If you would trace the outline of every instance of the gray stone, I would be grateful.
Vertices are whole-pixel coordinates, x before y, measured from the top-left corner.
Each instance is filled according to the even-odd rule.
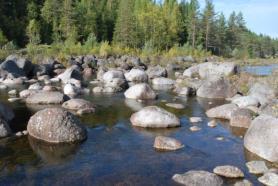
[[[248,110],[250,109],[245,109],[239,108],[241,109],[238,109],[233,112],[232,112],[230,120],[230,125],[236,127],[249,128],[249,127],[251,124],[253,116],[252,111]]]
[[[65,95],[59,92],[55,92],[41,91],[43,92],[34,93],[36,94],[31,94],[31,95],[27,97],[26,102],[28,104],[61,104],[65,101],[66,97]]]
[[[250,89],[248,93],[248,94],[259,101],[261,105],[265,105],[269,103],[274,99],[275,99],[276,95],[275,94],[275,90],[270,87],[269,85],[260,83],[255,83]]]
[[[3,138],[9,136],[11,134],[11,130],[7,122],[2,118],[0,118],[0,138]]]
[[[262,174],[268,171],[268,169],[264,161],[249,161],[251,162],[247,162],[246,165],[248,168],[250,173],[255,174]]]
[[[189,171],[183,174],[175,174],[172,178],[174,181],[180,184],[187,186],[221,186],[223,185],[223,181],[221,177],[220,177],[215,174],[205,171],[197,171],[191,170],[193,171]]]
[[[142,84],[137,84],[133,86],[126,90],[126,92],[124,94],[126,98],[133,99],[148,100],[152,99],[156,99],[156,94],[149,85],[145,83],[140,83]]]
[[[167,77],[167,70],[164,68],[158,65],[157,66],[149,67],[148,68],[146,72],[150,80],[151,79],[158,77]]]
[[[145,72],[145,71],[138,69],[131,69],[129,72],[124,74],[127,81],[138,83],[140,83],[147,82],[148,80],[148,76]]]
[[[245,108],[249,106],[257,106],[255,107],[259,106],[259,101],[255,98],[251,96],[241,96],[243,97],[239,97],[232,100],[232,104],[233,103],[237,105],[241,108]]]
[[[159,78],[155,78],[152,80],[152,84],[155,85],[169,85],[170,86],[175,84],[175,81],[171,79],[163,77],[157,77]]]
[[[250,152],[254,153],[263,158],[271,162],[278,162],[278,130],[278,118],[266,115],[261,115],[253,120],[250,126],[245,135],[244,140],[244,145]]]
[[[210,110],[206,111],[206,115],[211,118],[217,118],[230,120],[233,112],[239,108],[234,104],[225,104],[223,105],[209,109]]]
[[[154,146],[154,148],[162,150],[170,150],[168,151],[176,150],[180,149],[184,147],[181,142],[173,138],[161,136],[157,136],[155,139]]]
[[[30,118],[27,127],[28,133],[33,137],[52,143],[74,142],[79,141],[86,139],[86,129],[81,125],[79,120],[73,115],[71,113],[59,108],[48,108],[38,112]]]
[[[78,111],[79,110],[83,110],[87,109],[88,111],[90,108],[90,111],[94,111],[95,110],[95,106],[89,101],[82,99],[71,99],[67,101],[62,104],[62,107],[66,109]]]
[[[56,77],[62,81],[62,83],[66,84],[67,83],[71,80],[70,79],[82,80],[82,75],[77,66],[71,66],[70,68],[66,69],[66,71]]]
[[[278,174],[270,172],[267,172],[269,173],[265,173],[262,177],[259,177],[258,181],[259,179],[259,183],[260,182],[267,186],[277,186],[278,184]]]
[[[244,173],[237,167],[229,165],[224,165],[226,166],[218,166],[214,168],[213,172],[218,175],[229,178],[240,178],[244,177]]]
[[[253,186],[253,184],[248,180],[245,179],[241,181],[237,181],[234,185],[235,186]]]
[[[133,114],[132,115],[130,119],[131,122],[133,126],[143,127],[150,128],[161,128],[176,127],[180,126],[180,120],[173,114],[159,107],[155,106],[148,106]]]

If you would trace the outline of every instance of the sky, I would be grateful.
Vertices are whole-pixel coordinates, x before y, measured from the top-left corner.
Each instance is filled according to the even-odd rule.
[[[216,12],[223,12],[227,19],[233,10],[237,12],[241,11],[243,14],[248,28],[252,31],[259,34],[261,33],[270,36],[274,38],[278,38],[278,0],[213,0],[215,7]],[[198,0],[202,9],[205,4],[205,0]]]

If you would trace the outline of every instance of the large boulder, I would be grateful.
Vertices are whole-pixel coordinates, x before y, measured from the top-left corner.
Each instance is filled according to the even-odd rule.
[[[274,117],[278,118],[278,99],[274,100],[267,105],[262,107],[260,111],[260,114],[270,115]]]
[[[64,86],[63,90],[64,94],[70,96],[75,96],[81,93],[81,89],[73,84],[69,83],[68,83]]]
[[[253,115],[251,110],[247,109],[239,108],[241,109],[238,109],[233,112],[232,112],[230,120],[230,125],[236,127],[249,128],[249,125],[250,127],[252,121]]]
[[[237,105],[241,108],[245,108],[249,106],[255,106],[255,107],[259,106],[259,101],[255,98],[251,96],[242,96],[232,99],[232,103],[233,103]]]
[[[26,102],[28,104],[61,104],[68,98],[65,95],[59,92],[52,92],[46,91],[42,91],[40,92],[34,93],[27,97]]]
[[[152,80],[152,84],[155,85],[159,85],[157,86],[162,85],[162,86],[165,85],[171,86],[175,84],[175,81],[171,79],[163,77],[157,77],[159,78],[155,78]]]
[[[260,104],[264,106],[265,105],[269,103],[274,99],[276,98],[275,90],[270,87],[269,85],[260,83],[255,83],[250,89],[248,93],[248,95],[249,95],[253,97],[258,100]]]
[[[145,72],[145,71],[138,69],[131,69],[130,71],[124,74],[127,81],[138,83],[140,83],[147,82],[148,80],[148,76]]]
[[[167,77],[167,70],[164,68],[158,65],[157,66],[149,67],[146,72],[148,75],[149,79],[152,79],[158,77]]]
[[[239,108],[234,104],[223,104],[225,105],[218,106],[210,109],[206,111],[206,115],[211,118],[217,118],[230,120],[233,112],[237,110]]]
[[[250,127],[249,128],[246,133],[244,139],[244,145],[250,152],[254,153],[263,158],[271,162],[278,162],[278,118],[266,115],[261,115],[253,120]]]
[[[205,171],[197,171],[191,170],[193,171],[189,171],[183,174],[175,174],[172,178],[174,181],[182,185],[189,186],[221,186],[223,185],[223,181],[221,177],[217,176],[216,174]]]
[[[221,99],[230,98],[234,96],[237,92],[237,89],[227,80],[223,78],[213,78],[208,80],[205,82],[207,83],[203,83],[199,89],[197,91],[197,95],[198,97],[209,98],[217,98]]]
[[[125,97],[131,99],[135,99],[146,100],[155,99],[157,95],[156,94],[149,85],[145,83],[140,83],[142,84],[137,84],[133,86],[126,90],[125,94],[124,92]]]
[[[72,142],[81,141],[86,139],[86,128],[82,127],[79,120],[71,113],[60,108],[48,108],[38,112],[31,117],[28,123],[27,128],[29,135],[38,139],[52,143],[57,143]]]
[[[176,127],[180,126],[180,120],[173,114],[159,107],[155,106],[148,106],[137,112],[133,114],[132,115],[130,119],[131,122],[133,126],[143,127],[150,128],[161,128]]]
[[[15,61],[11,60],[7,60],[2,63],[1,62],[0,69],[0,74],[2,78],[7,76],[9,74],[14,78],[22,77],[26,75],[25,74],[23,70],[18,67]]]
[[[232,75],[236,73],[237,71],[237,65],[233,63],[229,62],[221,62],[223,63],[217,62],[206,62],[208,63],[204,63],[194,66],[193,66],[185,70],[183,74],[184,76],[189,77],[199,76],[200,78],[205,79],[213,77],[223,77]]]
[[[56,77],[59,79],[65,84],[69,82],[71,79],[82,80],[82,74],[77,66],[71,66],[71,67],[66,70],[66,71]]]
[[[105,72],[102,77],[102,79],[104,82],[105,83],[109,82],[116,78],[123,79],[125,79],[124,74],[122,71],[118,70],[111,70],[106,72]]]

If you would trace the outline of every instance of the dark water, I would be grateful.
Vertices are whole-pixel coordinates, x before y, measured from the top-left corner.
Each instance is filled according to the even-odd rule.
[[[216,165],[234,165],[239,167],[244,171],[247,178],[257,185],[256,177],[248,173],[244,163],[250,159],[250,154],[245,151],[240,136],[244,134],[244,130],[236,129],[230,129],[225,121],[219,121],[219,125],[215,129],[207,126],[208,119],[205,114],[205,109],[223,104],[222,100],[212,100],[213,104],[208,104],[209,100],[193,98],[188,99],[177,97],[166,92],[160,92],[158,101],[142,103],[129,100],[125,100],[123,94],[100,96],[88,96],[84,97],[97,105],[97,112],[81,118],[88,131],[88,139],[80,144],[73,144],[51,145],[29,137],[0,139],[0,185],[176,185],[170,178],[176,173],[183,173],[190,170],[206,170],[211,171]],[[156,130],[137,128],[131,126],[129,118],[132,113],[146,105],[159,105],[176,114],[181,120],[182,125],[180,128]],[[163,135],[173,137],[179,140],[186,146],[182,149],[174,152],[158,152],[153,147],[154,138],[158,135]],[[26,129],[28,118],[34,113],[34,108],[28,108],[23,103],[11,104],[16,113],[17,119],[11,124],[14,131]],[[197,132],[192,132],[188,129],[191,125],[187,119],[192,116],[198,116],[203,118],[203,122],[197,125],[203,129]],[[183,110],[177,110],[165,107],[161,100],[174,101],[182,103],[187,107]],[[8,98],[2,91],[0,99],[4,101]],[[233,183],[237,180],[226,180],[227,184]],[[217,137],[224,137],[223,141],[216,140]]]
[[[271,65],[255,66],[247,66],[242,68],[243,71],[250,73],[254,75],[263,76],[267,76],[271,74],[275,69],[278,69],[278,64],[271,64]]]

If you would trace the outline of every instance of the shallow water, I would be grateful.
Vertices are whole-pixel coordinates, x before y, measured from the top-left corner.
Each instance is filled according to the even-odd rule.
[[[242,68],[243,71],[250,73],[254,75],[262,76],[266,76],[270,75],[273,71],[273,70],[278,69],[278,64],[273,64],[269,65],[255,66],[247,66]]]
[[[176,173],[183,173],[190,170],[206,170],[211,171],[216,165],[234,165],[240,167],[244,172],[247,178],[257,185],[256,177],[248,173],[245,163],[251,156],[244,150],[241,137],[245,130],[228,128],[227,122],[219,120],[219,124],[215,129],[207,126],[208,119],[205,114],[205,109],[223,104],[224,100],[207,100],[206,99],[177,97],[165,91],[160,91],[158,100],[153,102],[141,103],[130,100],[125,100],[123,94],[91,96],[85,96],[84,98],[90,100],[97,105],[97,112],[80,118],[88,130],[88,139],[82,143],[75,144],[50,145],[29,137],[0,139],[0,185],[124,185],[177,185],[170,178]],[[132,113],[147,105],[156,105],[161,106],[174,113],[181,119],[182,126],[179,128],[154,130],[132,127],[129,120]],[[173,137],[179,140],[186,146],[182,150],[171,152],[158,152],[153,147],[154,138],[158,135],[163,135]],[[27,120],[37,108],[29,108],[21,103],[9,103],[16,112],[17,119],[11,125],[14,131],[26,129]],[[190,132],[189,127],[193,125],[189,123],[188,118],[194,116],[203,117],[203,122],[196,124],[203,129],[197,132]],[[163,101],[183,103],[186,107],[183,111],[166,107]],[[6,102],[7,96],[3,91],[0,95],[0,99]],[[223,141],[215,140],[219,136],[224,137]],[[224,180],[230,184],[236,180]],[[207,103],[212,101],[212,105]]]

